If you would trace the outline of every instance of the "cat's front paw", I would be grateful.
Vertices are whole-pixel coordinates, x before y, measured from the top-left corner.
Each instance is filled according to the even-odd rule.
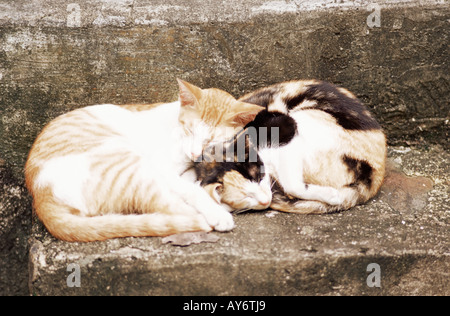
[[[235,227],[234,220],[231,214],[230,213],[225,211],[224,213],[220,215],[220,219],[218,224],[215,226],[214,227],[215,230],[221,232],[225,232],[233,230]]]
[[[234,221],[234,220],[231,214],[225,210],[219,207],[219,208],[215,209],[212,211],[205,214],[204,215],[209,225],[217,231],[221,232],[225,232],[233,230],[235,226]]]
[[[325,202],[330,205],[336,206],[341,205],[344,203],[344,197],[340,194],[339,190],[333,189],[335,188],[330,188],[330,191]]]

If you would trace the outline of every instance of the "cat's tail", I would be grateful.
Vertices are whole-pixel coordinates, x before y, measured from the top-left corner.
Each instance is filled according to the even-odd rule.
[[[319,201],[301,200],[299,199],[295,201],[289,200],[285,200],[282,199],[278,200],[273,200],[273,201],[270,207],[272,209],[284,212],[302,214],[327,214],[334,213],[342,211],[341,206],[333,206]]]
[[[284,212],[302,214],[329,214],[338,212],[346,210],[350,208],[355,205],[330,205],[326,203],[318,201],[304,200],[282,194],[277,193],[273,195],[272,202],[270,208],[276,210]]]
[[[212,230],[202,215],[198,214],[183,215],[163,214],[122,215],[118,214],[89,217],[79,215],[79,211],[57,202],[53,197],[47,195],[47,197],[35,200],[35,207],[36,213],[51,234],[62,240],[72,242],[84,242],[101,241],[114,238],[129,237],[166,236],[183,232],[208,231]]]

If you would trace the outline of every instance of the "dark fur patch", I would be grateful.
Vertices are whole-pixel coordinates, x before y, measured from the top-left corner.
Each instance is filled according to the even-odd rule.
[[[284,101],[287,105],[288,109],[291,110],[298,106],[303,102],[307,100],[313,100],[317,102],[316,106],[302,108],[305,110],[310,109],[316,109],[324,111],[334,117],[339,125],[348,130],[377,130],[381,129],[379,124],[371,115],[366,106],[365,106],[358,100],[350,97],[340,91],[336,86],[326,82],[321,82],[321,83],[310,85],[305,92],[297,96],[289,98],[285,98]]]
[[[260,182],[264,176],[261,172],[261,168],[263,165],[261,161],[257,162],[222,162],[218,163],[214,162],[207,162],[203,161],[194,163],[194,168],[196,172],[198,181],[201,181],[201,185],[203,186],[214,183],[219,183],[223,184],[223,179],[226,173],[234,170],[238,172],[245,178],[251,181],[256,182]]]
[[[301,104],[307,98],[307,94],[303,93],[299,95],[294,97],[286,98],[283,101],[286,103],[288,110],[292,110],[293,109],[297,106]]]
[[[200,161],[193,162],[193,166],[197,176],[197,180],[200,181],[202,186],[214,183],[223,183],[223,179],[226,173],[233,170],[238,172],[245,178],[254,182],[260,182],[264,176],[264,165],[257,152],[256,146],[250,141],[250,137],[243,131],[234,136],[234,137],[231,141],[224,144],[222,153],[215,153],[215,147],[204,149],[204,158]],[[231,157],[227,156],[230,152],[228,148],[233,146],[233,149]],[[238,151],[238,147],[243,145],[245,146],[245,151],[242,150]],[[218,162],[217,154],[222,155],[221,160],[224,162]]]
[[[360,185],[358,184],[363,184],[370,188],[372,184],[373,169],[371,165],[365,161],[355,159],[348,156],[344,155],[342,159],[345,164],[347,165],[349,172],[353,172],[354,176],[354,182],[348,185],[350,187],[354,187]]]
[[[294,204],[297,202],[302,201],[302,199],[292,196],[286,193],[281,185],[275,178],[271,177],[271,184],[273,197],[273,201],[277,201],[279,204],[280,202]]]
[[[250,122],[245,128],[253,127],[257,129],[258,135],[258,139],[257,143],[258,147],[264,146],[271,147],[272,145],[272,128],[278,128],[279,134],[278,146],[286,145],[294,138],[297,133],[297,125],[294,119],[287,115],[277,112],[270,112],[266,110],[263,110],[256,116],[254,121]],[[260,127],[267,128],[267,138],[260,136],[260,132],[265,130],[261,130]]]

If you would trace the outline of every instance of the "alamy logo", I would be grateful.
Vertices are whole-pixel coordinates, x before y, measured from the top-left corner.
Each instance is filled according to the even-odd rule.
[[[368,287],[372,288],[377,287],[377,288],[381,288],[381,266],[375,263],[372,263],[367,266],[367,272],[371,272],[368,276],[366,282]]]
[[[67,286],[71,288],[78,287],[78,288],[81,287],[81,270],[79,265],[77,264],[69,264],[66,271],[69,272],[71,272],[67,278],[66,282]]]
[[[67,27],[71,27],[76,28],[81,27],[81,9],[80,5],[75,3],[72,3],[67,6],[68,17],[67,15]]]
[[[379,4],[373,3],[367,7],[367,10],[372,12],[367,18],[367,24],[370,28],[379,27],[377,28],[381,27],[381,8]]]

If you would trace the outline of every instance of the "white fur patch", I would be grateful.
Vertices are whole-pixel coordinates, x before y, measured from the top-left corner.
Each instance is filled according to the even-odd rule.
[[[260,203],[269,204],[272,199],[272,194],[269,180],[269,176],[265,175],[267,176],[259,183],[252,182],[248,181],[245,185],[244,191],[247,192],[248,196],[252,199],[254,199],[253,203],[254,205],[252,206],[257,207]]]
[[[299,135],[296,136],[292,142],[299,140],[301,143],[295,146],[296,149],[303,151],[303,155],[301,154],[297,157],[308,156],[308,153],[316,154],[318,152],[328,151],[331,149],[339,147],[340,143],[339,131],[334,124],[330,124],[330,122],[324,121],[321,117],[317,118],[315,117],[314,113],[310,113],[306,111],[299,111],[301,112],[296,112],[291,115],[301,127],[299,130]]]
[[[285,101],[282,99],[281,95],[278,95],[274,101],[268,106],[268,111],[273,112],[278,112],[286,114],[288,114],[288,112]]]
[[[56,198],[87,215],[88,212],[82,192],[85,184],[90,175],[89,172],[89,166],[87,158],[85,155],[69,155],[52,159],[45,163],[37,179],[36,186],[41,187],[51,186],[51,187]]]
[[[199,157],[202,153],[204,147],[211,137],[211,133],[212,127],[200,120],[192,130],[192,135],[184,140],[183,144],[183,149],[184,153],[188,158],[193,159]]]

